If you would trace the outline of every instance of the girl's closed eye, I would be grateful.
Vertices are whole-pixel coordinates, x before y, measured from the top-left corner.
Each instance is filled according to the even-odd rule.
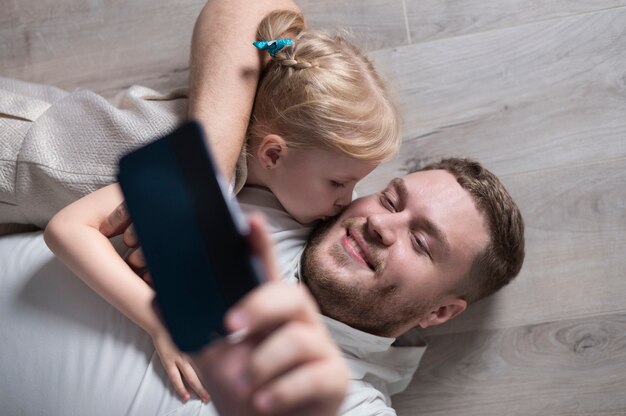
[[[343,183],[333,180],[331,180],[331,185],[335,188],[343,188],[345,187],[345,183]]]

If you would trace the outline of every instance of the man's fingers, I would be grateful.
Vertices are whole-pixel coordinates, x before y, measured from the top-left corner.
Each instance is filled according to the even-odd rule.
[[[140,273],[139,274],[142,279],[151,287],[153,287],[153,282],[151,276],[151,275],[147,269],[146,270]]]
[[[308,292],[305,288],[281,282],[275,282],[262,286],[248,295],[227,313],[225,320],[226,327],[232,332],[245,329],[251,333],[261,332],[271,329],[288,321],[297,320],[304,322],[316,322],[318,309]]]
[[[273,250],[273,244],[268,233],[265,220],[262,215],[250,215],[249,219],[250,229],[249,241],[253,252],[256,255],[260,258],[268,281],[275,281],[280,280],[280,274],[276,263],[276,259]]]
[[[124,244],[129,247],[137,247],[139,244],[139,242],[135,232],[134,225],[130,223],[124,232],[123,239]]]
[[[253,397],[254,407],[264,415],[282,415],[286,414],[303,415],[327,414],[329,409],[337,409],[344,398],[347,386],[347,370],[344,364],[333,360],[321,360],[299,367],[281,377],[274,382],[256,392]]]
[[[275,332],[258,346],[252,356],[248,368],[248,376],[250,384],[254,388],[261,386],[282,374],[296,367],[315,360],[324,359],[328,357],[339,356],[339,352],[332,345],[323,331],[310,324],[296,322],[283,326]]]
[[[145,259],[142,252],[141,248],[137,248],[130,253],[126,258],[126,262],[135,270],[142,270],[147,267]]]
[[[130,225],[131,221],[125,202],[123,202],[117,206],[113,212],[109,215],[101,225],[99,229],[101,233],[108,237],[110,237],[121,234],[126,228]]]
[[[148,269],[146,261],[142,251],[140,247],[133,250],[126,256],[125,260],[135,273],[141,277],[148,285],[152,287],[152,279]]]

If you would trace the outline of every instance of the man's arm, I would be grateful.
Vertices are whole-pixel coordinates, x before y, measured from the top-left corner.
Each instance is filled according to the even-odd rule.
[[[251,45],[256,39],[256,30],[262,19],[273,10],[283,9],[300,10],[292,0],[208,0],[195,24],[192,40],[189,88],[189,103],[188,116],[201,122],[209,138],[209,143],[219,168],[230,182],[243,144],[262,66],[262,60],[266,57]],[[125,232],[125,242],[133,240],[130,220],[122,204],[101,224],[100,231],[110,237]]]
[[[260,54],[252,45],[256,38],[256,31],[259,23],[271,11],[281,9],[300,11],[292,0],[208,0],[196,22],[192,40],[189,89],[189,117],[200,121],[208,134],[210,144],[218,165],[224,175],[231,180],[243,143],[262,66]]]

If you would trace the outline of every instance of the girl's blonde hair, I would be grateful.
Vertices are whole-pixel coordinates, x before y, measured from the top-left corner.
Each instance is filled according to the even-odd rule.
[[[258,27],[257,40],[270,40],[291,37],[294,43],[277,52],[265,69],[260,81],[248,133],[248,139],[261,138],[269,134],[277,134],[285,138],[288,146],[294,148],[320,147],[326,150],[339,151],[354,158],[378,163],[388,159],[396,153],[401,142],[399,113],[395,105],[391,102],[386,85],[369,60],[351,43],[342,36],[307,30],[303,15],[290,11],[276,11],[265,17]]]

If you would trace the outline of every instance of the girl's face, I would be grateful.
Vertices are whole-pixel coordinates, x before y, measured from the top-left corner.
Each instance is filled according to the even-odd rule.
[[[372,171],[378,164],[374,162],[362,161],[338,152],[313,148],[311,149],[289,149],[286,155],[282,156],[273,173],[273,177],[269,187],[289,214],[300,223],[307,224],[319,219],[329,218],[336,215],[351,202],[353,191],[356,183]]]

